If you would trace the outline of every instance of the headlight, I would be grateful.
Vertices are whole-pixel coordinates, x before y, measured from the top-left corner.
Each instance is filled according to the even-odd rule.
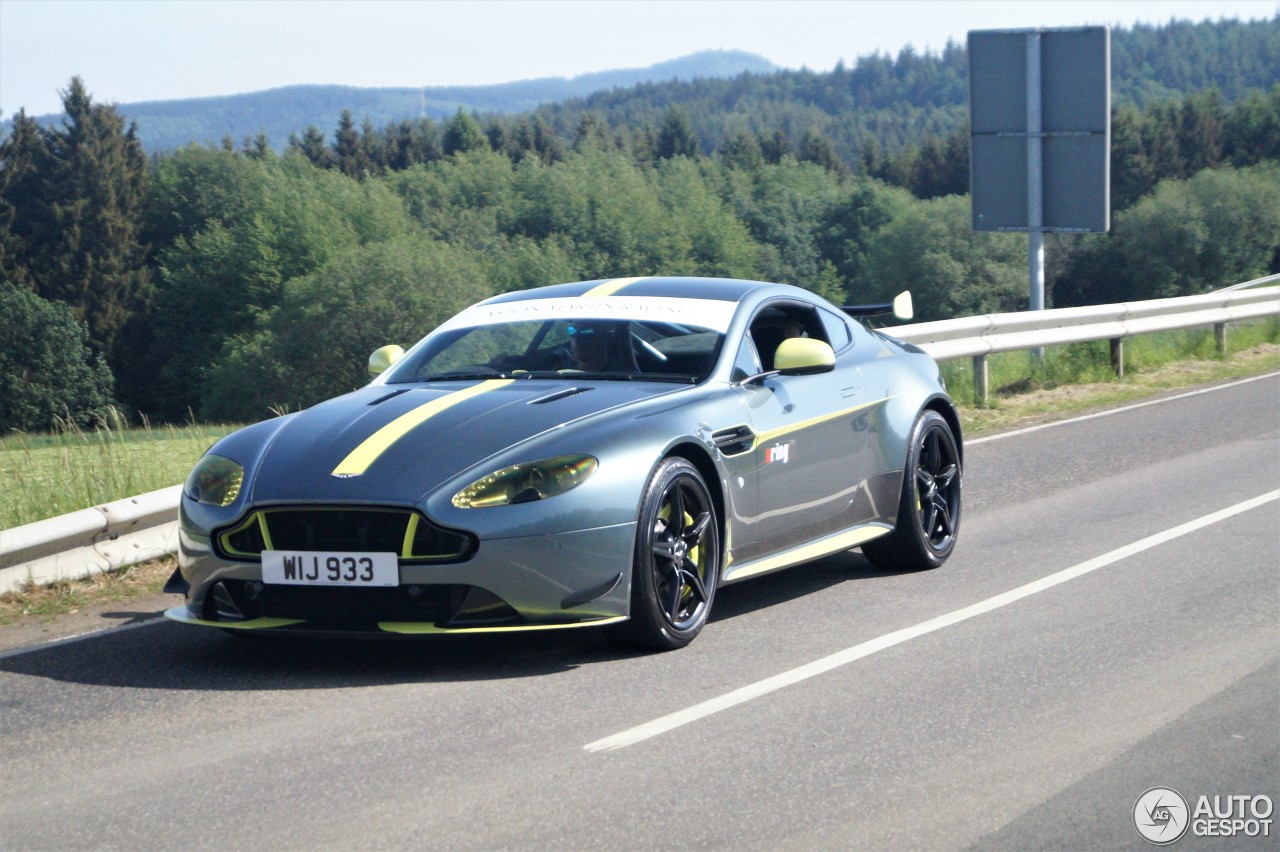
[[[479,508],[530,502],[562,494],[585,482],[598,467],[598,461],[593,457],[582,455],[570,455],[515,465],[499,470],[473,483],[452,498],[453,506],[460,508]]]
[[[206,454],[199,461],[186,479],[184,486],[184,494],[201,503],[223,507],[228,506],[236,500],[242,487],[244,475],[243,466],[232,460],[215,454]]]

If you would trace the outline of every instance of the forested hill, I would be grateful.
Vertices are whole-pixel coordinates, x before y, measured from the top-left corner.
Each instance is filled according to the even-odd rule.
[[[891,154],[931,136],[942,136],[964,125],[967,113],[967,53],[963,44],[949,44],[938,53],[920,53],[907,46],[895,56],[868,55],[828,72],[783,71],[763,57],[740,51],[706,51],[644,68],[473,87],[379,88],[303,85],[232,96],[118,105],[125,120],[137,122],[140,141],[148,152],[170,151],[189,143],[208,144],[262,138],[277,151],[312,127],[329,136],[346,110],[357,124],[377,129],[424,117],[440,122],[462,109],[474,114],[509,115],[534,111],[563,139],[571,138],[587,112],[615,128],[659,127],[669,106],[687,109],[704,152],[716,151],[736,132],[770,133],[782,129],[794,145],[811,129],[830,140],[838,157],[849,163]],[[1140,108],[1212,88],[1228,105],[1250,90],[1266,90],[1280,82],[1280,15],[1266,21],[1176,21],[1160,26],[1141,25],[1112,30],[1113,104]],[[37,119],[46,126],[57,125],[64,116],[51,114]]]
[[[853,163],[870,151],[894,152],[931,135],[945,135],[967,121],[967,51],[965,45],[950,43],[940,53],[920,53],[907,46],[896,57],[880,54],[861,57],[850,68],[842,64],[830,72],[792,71],[773,74],[644,85],[595,93],[587,97],[541,107],[537,113],[561,135],[569,135],[588,112],[615,127],[661,126],[664,110],[675,104],[688,112],[705,151],[717,150],[736,133],[745,130],[760,134],[785,128],[795,143],[809,129],[831,140],[840,159]],[[1176,21],[1163,25],[1112,29],[1112,100],[1115,107],[1135,106],[1141,109],[1195,92],[1214,89],[1228,105],[1252,90],[1266,90],[1280,83],[1280,14],[1267,21]]]
[[[460,107],[470,112],[516,113],[529,111],[542,104],[586,96],[594,92],[660,82],[736,76],[745,73],[768,73],[778,69],[767,59],[744,51],[709,50],[642,68],[614,70],[585,74],[570,78],[545,78],[482,86],[367,88],[332,85],[300,85],[229,96],[120,104],[118,112],[139,125],[139,137],[145,149],[152,153],[176,149],[190,143],[217,143],[228,136],[237,142],[263,133],[275,149],[283,148],[292,134],[301,134],[309,125],[330,129],[343,109],[378,128],[407,119],[428,117],[438,121],[454,115]],[[38,116],[40,124],[57,124],[64,115]]]

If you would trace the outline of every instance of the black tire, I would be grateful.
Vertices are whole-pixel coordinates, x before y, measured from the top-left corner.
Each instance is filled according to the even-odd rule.
[[[638,519],[631,588],[630,619],[616,627],[613,637],[626,646],[654,650],[674,650],[688,645],[705,625],[713,604],[721,561],[718,520],[712,496],[697,468],[682,458],[668,458],[658,465],[645,488]]]
[[[962,473],[959,453],[953,433],[947,421],[934,410],[924,410],[913,427],[904,470],[903,483],[895,529],[891,533],[862,545],[862,552],[872,564],[882,570],[926,570],[941,567],[953,550],[960,525],[962,494]]]

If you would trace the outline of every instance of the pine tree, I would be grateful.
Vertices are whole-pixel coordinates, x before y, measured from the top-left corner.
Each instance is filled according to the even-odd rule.
[[[62,128],[47,130],[33,127],[31,122],[18,122],[0,166],[4,172],[2,216],[12,216],[11,230],[5,229],[5,267],[15,263],[9,252],[19,252],[31,286],[44,298],[66,302],[88,327],[93,344],[111,360],[119,334],[132,314],[146,304],[151,292],[145,266],[148,248],[140,243],[144,202],[149,182],[146,157],[138,140],[135,124],[127,129],[115,106],[94,104],[80,77],[74,77],[62,100],[67,117]],[[16,235],[23,241],[19,250],[11,237]]]
[[[669,159],[680,156],[693,157],[699,153],[700,146],[687,110],[677,105],[671,105],[666,112],[657,138],[657,155],[659,159]]]
[[[798,159],[804,162],[812,162],[838,174],[846,174],[849,170],[836,154],[831,141],[815,128],[810,128],[805,134],[801,142]]]
[[[37,123],[20,110],[14,119],[10,134],[0,144],[0,279],[34,289],[28,266],[32,262],[31,249],[52,238],[56,231],[45,198],[44,186],[51,164],[46,135]]]
[[[309,125],[301,139],[291,138],[290,147],[300,151],[314,165],[319,168],[332,168],[335,164],[334,153],[327,144],[323,134],[313,125]]]
[[[335,145],[334,149],[337,166],[342,173],[350,177],[359,178],[364,170],[363,153],[359,134],[355,128],[354,120],[350,111],[345,109],[341,112],[338,128],[335,135]]]
[[[488,141],[480,127],[463,109],[459,108],[454,117],[445,125],[443,137],[443,152],[445,156],[450,156],[471,151],[487,149]]]

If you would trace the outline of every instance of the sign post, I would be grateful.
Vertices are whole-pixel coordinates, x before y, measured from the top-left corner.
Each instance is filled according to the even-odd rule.
[[[971,190],[973,226],[976,230],[1028,232],[1029,247],[1029,310],[1044,309],[1044,232],[1106,233],[1110,224],[1110,33],[1107,27],[1070,28],[970,31],[968,39],[971,145]]]

